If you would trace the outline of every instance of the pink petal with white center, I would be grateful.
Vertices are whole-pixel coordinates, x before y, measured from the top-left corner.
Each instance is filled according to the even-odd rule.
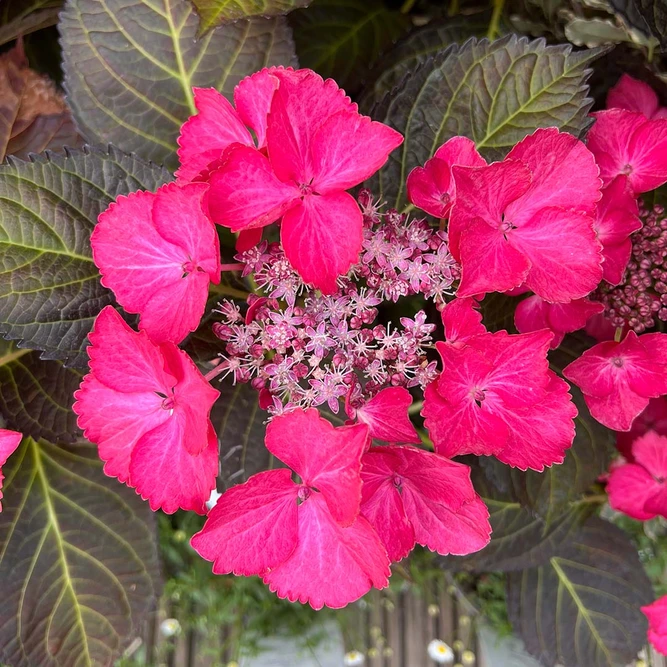
[[[252,137],[234,108],[224,96],[213,88],[193,88],[194,99],[198,114],[192,116],[183,124],[177,141],[179,145],[178,154],[181,165],[175,174],[180,181],[191,181],[196,179],[210,164],[220,157],[225,149],[233,143],[240,143],[253,147]]]
[[[23,437],[21,433],[5,429],[0,429],[0,467],[6,463],[9,457],[18,447]],[[1,469],[0,472],[0,501],[3,497],[2,490],[2,484],[4,479]],[[0,503],[0,511],[2,511],[2,506]]]
[[[311,148],[316,133],[326,120],[342,110],[356,112],[357,108],[332,79],[324,80],[312,70],[303,69],[298,71],[283,70],[274,73],[280,80],[280,85],[273,96],[267,130],[267,146],[272,166],[278,178],[285,182],[295,182],[299,184],[309,184],[316,175],[311,158]]]
[[[387,442],[398,443],[412,443],[417,444],[421,442],[414,426],[410,420],[408,411],[412,401],[412,397],[407,389],[400,387],[390,387],[382,390],[369,400],[361,407],[356,410],[357,419],[369,427],[371,437]]]
[[[619,109],[611,109],[592,114],[596,120],[588,136],[588,147],[594,154],[600,168],[600,174],[605,184],[610,183],[618,175],[625,174],[634,193],[639,194],[655,189],[667,181],[667,119],[648,120],[641,114]]]
[[[208,420],[208,445],[197,455],[190,455],[182,444],[185,438],[185,430],[188,426],[187,420],[181,415],[175,414],[156,428],[144,434],[138,441],[132,452],[130,462],[130,482],[142,499],[147,500],[153,512],[159,509],[170,515],[179,509],[206,514],[206,503],[215,487],[218,470],[218,440],[212,425]]]
[[[254,131],[257,141],[257,148],[261,149],[265,147],[267,122],[273,96],[279,85],[279,79],[274,73],[284,68],[266,68],[241,80],[234,89],[234,101],[237,113],[242,121]]]
[[[291,479],[291,471],[284,469],[263,472],[252,476],[246,483],[234,486],[223,494],[209,514],[202,530],[192,537],[191,546],[202,558],[213,562],[214,574],[261,575],[288,559],[296,547],[298,527],[297,518],[298,507],[297,500],[299,487]]]
[[[160,392],[166,394],[175,383],[175,378],[164,369],[163,359],[158,349],[149,339],[145,332],[136,332],[131,329],[112,306],[107,306],[98,314],[89,337],[90,344],[87,350],[90,360],[89,364],[92,372],[101,382],[110,388],[123,393],[146,392]]]
[[[478,302],[472,298],[456,298],[446,304],[441,313],[442,320],[447,344],[458,346],[465,344],[468,339],[488,332],[482,322],[482,315],[480,311]]]
[[[585,214],[594,215],[596,202],[600,199],[601,182],[598,168],[593,155],[585,144],[572,135],[553,128],[537,130],[518,143],[508,154],[507,159],[518,159],[529,168],[532,176],[531,186],[520,200],[507,206],[506,217],[516,225],[521,226],[531,220],[541,209],[553,207],[572,209]]]
[[[641,466],[634,464],[628,464],[613,467],[610,472],[606,490],[608,494],[610,506],[617,511],[622,512],[635,519],[645,521],[654,518],[657,514],[646,511],[645,506],[647,499],[655,493],[657,484],[655,480],[647,470]]]
[[[212,387],[206,380],[187,353],[170,343],[166,343],[160,348],[165,360],[165,366],[176,379],[173,395],[173,414],[185,420],[185,429],[182,443],[188,453],[195,455],[205,449],[208,443],[209,415],[214,403],[220,397],[220,392]]]
[[[386,162],[390,153],[403,142],[403,135],[386,125],[361,115],[355,111],[343,110],[328,118],[320,127],[313,137],[310,149],[314,179],[312,185],[315,191],[322,194],[348,189],[367,179],[382,167]]]
[[[501,461],[513,467],[523,470],[531,469],[540,472],[546,467],[564,462],[566,452],[572,445],[575,434],[574,419],[578,413],[569,393],[569,384],[549,371],[550,382],[545,398],[531,406],[516,409],[503,415],[509,429],[508,445],[495,456]]]
[[[650,431],[634,442],[632,450],[635,461],[649,471],[651,475],[657,479],[663,479],[667,480],[667,437],[660,435],[653,431]]]
[[[455,185],[451,175],[451,168],[445,161],[437,158],[432,158],[426,162],[424,166],[415,167],[410,173],[407,180],[407,194],[409,201],[420,209],[433,216],[441,219],[447,216],[453,204],[453,199],[449,191]]]
[[[363,217],[355,199],[345,191],[321,196],[311,195],[305,197],[300,205],[291,209],[284,215],[281,227],[281,242],[286,256],[305,283],[310,284],[319,289],[325,294],[331,294],[337,291],[337,278],[346,274],[352,265],[357,262],[362,245],[363,235],[362,229]]]
[[[388,556],[377,535],[366,519],[362,515],[349,527],[343,528],[332,519],[326,503],[320,494],[314,493],[298,507],[298,543],[296,549],[288,559],[264,575],[263,580],[281,598],[307,603],[316,610],[324,607],[341,608],[361,597],[373,587],[381,589],[387,586],[390,573]]]
[[[594,221],[592,217],[568,210],[557,208],[546,208],[536,212],[531,219],[521,226],[508,232],[508,241],[530,261],[531,266],[525,284],[535,293],[550,302],[566,302],[585,297],[596,288],[602,277],[602,265],[601,245],[597,239],[593,226]]]
[[[208,197],[209,212],[213,221],[236,232],[245,229],[265,226],[278,220],[292,207],[298,204],[301,194],[297,187],[280,181],[275,175],[267,158],[257,150],[237,144],[229,148],[225,153],[221,167],[214,171],[210,178],[210,189]]]
[[[514,319],[517,330],[521,333],[549,329],[554,335],[551,345],[552,350],[557,348],[563,340],[565,333],[574,332],[584,327],[589,318],[596,314],[604,311],[604,304],[597,302],[593,302],[587,299],[579,299],[563,304],[551,304],[545,301],[541,297],[534,295],[520,302],[516,307]]]
[[[473,400],[463,401],[455,404],[449,403],[437,390],[437,380],[426,387],[424,405],[421,413],[425,420],[425,426],[437,452],[448,458],[464,454],[493,455],[505,448],[509,435],[508,425],[497,414],[477,406]]]
[[[493,227],[477,217],[459,236],[461,275],[457,296],[460,298],[483,295],[489,292],[503,292],[519,286],[526,280],[531,269],[531,263],[525,255],[508,242],[506,234],[500,227]]]
[[[269,451],[295,471],[307,486],[317,489],[325,500],[332,518],[342,526],[347,526],[353,523],[358,514],[361,495],[360,463],[368,438],[368,426],[360,424],[335,428],[330,422],[320,416],[316,408],[305,410],[296,410],[274,418],[267,427],[265,444]]]
[[[102,274],[102,283],[114,291],[118,301],[127,311],[141,314],[140,325],[154,342],[172,341],[177,343],[198,326],[205,308],[209,281],[220,282],[219,246],[215,228],[202,210],[202,200],[209,186],[198,182],[181,186],[171,183],[161,187],[156,193],[136,193],[120,198],[99,216],[99,221],[91,237],[94,258]],[[173,305],[168,302],[172,289],[176,294]]]
[[[610,89],[607,98],[607,109],[617,108],[639,113],[641,113],[649,119],[656,117],[663,117],[667,109],[661,108],[659,102],[656,92],[645,82],[635,79],[627,74],[623,74],[615,86]]]
[[[99,381],[93,374],[89,374],[84,379],[80,387],[75,393],[76,402],[73,407],[74,412],[79,415],[77,423],[88,440],[97,444],[99,457],[105,462],[104,473],[108,476],[118,478],[120,482],[128,483],[130,475],[129,467],[132,451],[138,440],[146,433],[158,427],[169,418],[169,411],[162,408],[163,400],[155,391],[124,393],[110,388]]]
[[[470,225],[484,221],[495,231],[501,228],[505,211],[509,204],[526,193],[532,183],[532,175],[526,165],[516,160],[505,160],[485,167],[475,168],[455,166],[451,168],[456,184],[456,201],[451,213],[448,230],[450,250],[457,261],[461,261],[461,252],[459,244],[460,235]]]

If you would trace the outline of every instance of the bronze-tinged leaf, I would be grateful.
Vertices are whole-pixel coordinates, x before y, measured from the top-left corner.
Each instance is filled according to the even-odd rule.
[[[56,24],[58,20],[58,15],[64,0],[3,0],[0,4],[0,46],[20,37]]]
[[[27,437],[4,466],[3,507],[0,516],[0,579],[3,583],[0,599],[0,662],[15,667],[74,667],[111,666],[126,646],[138,633],[147,613],[155,603],[160,587],[154,516],[133,490],[104,475],[95,447],[85,444],[65,448]]]
[[[540,567],[510,574],[508,580],[508,611],[515,630],[524,641],[527,649],[547,667],[616,667],[631,663],[646,641],[647,622],[639,608],[653,600],[652,588],[636,549],[622,529],[593,516],[578,532],[563,543],[559,551]]]
[[[20,40],[14,48],[0,56],[0,162],[7,154],[25,158],[31,153],[38,153],[48,150],[62,150],[65,146],[74,147],[82,145],[82,139],[77,131],[69,110],[62,95],[48,78],[30,69],[24,53],[22,44]]]
[[[205,32],[211,28],[226,22],[258,16],[268,17],[285,14],[295,9],[308,6],[311,0],[192,0],[201,18],[201,32]]]
[[[63,50],[65,86],[75,119],[87,139],[92,143],[110,143],[127,152],[132,152],[173,169],[177,164],[177,138],[182,124],[195,110],[192,87],[215,87],[231,99],[236,84],[245,77],[267,66],[296,64],[291,31],[284,17],[255,18],[227,23],[198,37],[199,18],[190,0],[67,0],[59,25]]]

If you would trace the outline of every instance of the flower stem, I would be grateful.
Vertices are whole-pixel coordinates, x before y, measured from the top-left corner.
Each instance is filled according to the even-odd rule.
[[[248,292],[231,287],[222,283],[218,284],[211,284],[210,289],[211,293],[218,295],[231,297],[232,298],[245,299],[249,296]]]
[[[488,29],[487,36],[489,40],[494,40],[500,32],[499,27],[500,21],[504,8],[505,0],[493,0],[493,12]]]
[[[400,9],[401,13],[405,14],[409,13],[416,3],[416,0],[405,0],[405,1]]]
[[[409,408],[407,413],[411,415],[419,413],[423,406],[423,401],[416,401]]]
[[[216,363],[216,366],[210,371],[204,375],[205,380],[209,382],[209,383],[224,371],[226,368],[221,362],[220,364],[221,359],[217,359],[210,363]]]
[[[241,270],[246,266],[242,263],[232,263],[228,264],[222,264],[221,267],[221,271],[225,272],[226,271],[236,271]]]
[[[623,331],[622,327],[618,327],[615,331],[614,336],[614,342],[619,343],[621,342]]]

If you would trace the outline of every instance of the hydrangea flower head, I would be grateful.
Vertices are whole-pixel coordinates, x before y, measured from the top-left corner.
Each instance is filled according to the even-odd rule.
[[[21,433],[5,429],[0,429],[0,501],[2,498],[2,483],[4,479],[1,468],[7,461],[10,455],[14,453],[18,447],[23,437]],[[0,503],[0,511],[2,511],[2,506]]]
[[[664,596],[650,605],[642,607],[641,610],[646,616],[649,622],[648,638],[650,642],[657,651],[663,655],[667,655],[667,596]]]
[[[353,197],[345,191],[367,179],[385,163],[390,152],[402,142],[402,136],[394,130],[359,114],[356,106],[332,80],[324,80],[312,70],[277,70],[270,73],[279,82],[272,96],[266,131],[267,154],[243,144],[233,144],[224,152],[220,166],[210,177],[209,208],[215,221],[236,231],[262,227],[281,219],[281,243],[288,259],[305,281],[327,293],[336,292],[336,278],[344,274],[358,258],[362,243],[362,214]]]
[[[151,342],[144,331],[134,332],[113,307],[107,306],[98,316],[90,336],[90,371],[75,394],[76,401],[73,408],[78,417],[78,424],[88,439],[98,445],[100,458],[105,461],[104,473],[126,483],[150,503],[151,509],[172,513],[180,508],[205,514],[205,505],[215,484],[218,467],[218,441],[208,414],[220,393],[209,385],[185,352],[168,342],[158,346]]]
[[[469,467],[451,461],[437,454],[406,446],[372,448],[362,458],[363,499],[361,511],[378,533],[392,561],[398,561],[405,557],[417,543],[443,555],[465,555],[479,550],[488,544],[491,532],[488,509],[472,487]]]
[[[651,86],[644,82],[636,79],[627,74],[623,74],[615,86],[610,89],[607,98],[607,109],[617,108],[640,113],[649,119],[667,118],[667,108],[661,106],[657,95]]]
[[[588,135],[587,142],[588,147],[595,157],[600,169],[600,175],[606,185],[620,175],[626,175],[630,186],[635,195],[650,191],[667,182],[667,118],[649,119],[642,114],[622,109],[609,109],[593,113],[595,122]]]
[[[113,291],[119,304],[128,312],[141,314],[139,325],[156,344],[168,341],[179,343],[198,326],[204,313],[210,282],[219,283],[221,270],[219,244],[215,227],[202,209],[202,201],[209,187],[202,183],[179,185],[170,182],[155,193],[141,191],[120,197],[101,214],[91,238],[94,259],[102,275],[102,283]]]
[[[294,411],[274,418],[267,427],[266,444],[268,450],[300,476],[301,483],[292,482],[290,470],[282,469],[260,473],[223,494],[209,515],[203,529],[192,538],[192,547],[204,558],[214,562],[213,572],[260,576],[279,597],[310,604],[315,610],[326,606],[339,608],[359,598],[372,587],[383,588],[388,584],[389,559],[377,535],[367,520],[359,514],[361,497],[361,458],[367,446],[368,428],[362,424],[335,428],[314,409]]]
[[[461,298],[496,291],[508,291],[523,285],[549,302],[564,302],[583,297],[595,289],[601,278],[601,249],[593,227],[596,204],[600,197],[600,182],[594,158],[584,144],[571,135],[551,128],[536,131],[515,146],[504,161],[479,168],[453,167],[457,193],[449,224],[450,250],[461,266],[461,282],[457,293]]]
[[[475,148],[474,142],[466,137],[458,136],[452,138],[438,148],[433,157],[425,163],[423,167],[415,167],[408,176],[407,183],[407,191],[410,202],[427,213],[441,219],[447,217],[454,203],[456,194],[456,185],[452,173],[452,166],[482,167],[487,164]]]
[[[517,330],[521,333],[527,333],[547,329],[553,333],[551,348],[555,349],[560,345],[566,334],[584,328],[588,320],[594,315],[604,311],[604,304],[584,298],[561,304],[551,304],[535,294],[523,300],[517,305],[514,319]]]
[[[462,454],[491,455],[513,467],[542,471],[544,467],[564,461],[565,452],[572,444],[574,436],[573,420],[577,412],[569,394],[567,383],[549,370],[546,356],[552,339],[550,331],[542,331],[511,336],[504,331],[468,336],[462,346],[440,341],[436,345],[442,359],[443,370],[438,378],[426,388],[422,415],[437,452],[449,458]]]
[[[629,431],[634,420],[646,407],[651,399],[667,393],[667,334],[645,334],[639,337],[630,330],[621,342],[607,341],[600,343],[585,351],[582,356],[568,365],[562,374],[581,389],[592,416],[602,424],[616,431]]]
[[[633,462],[613,467],[609,475],[607,490],[611,507],[638,520],[649,520],[659,515],[667,518],[667,437],[660,435],[653,431],[649,431],[634,442],[632,446]]]

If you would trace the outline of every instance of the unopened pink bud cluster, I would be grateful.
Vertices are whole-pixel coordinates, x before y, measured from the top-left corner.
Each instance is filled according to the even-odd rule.
[[[336,414],[339,409],[339,401],[347,396],[353,407],[388,386],[425,387],[437,376],[437,363],[427,360],[426,354],[435,326],[426,322],[426,314],[421,310],[412,318],[402,317],[399,326],[375,325],[378,314],[377,306],[384,301],[395,301],[403,296],[421,294],[443,303],[460,271],[448,250],[445,233],[432,229],[425,220],[410,220],[408,216],[391,210],[384,213],[369,191],[361,190],[359,203],[364,215],[364,241],[359,263],[338,280],[339,291],[331,295],[323,295],[307,287],[285,257],[280,245],[265,242],[236,256],[245,266],[244,275],[251,275],[267,297],[250,295],[245,318],[233,301],[222,301],[219,308],[223,320],[214,325],[214,333],[227,344],[219,368],[223,376],[231,375],[234,382],[249,382],[266,396],[266,406],[272,414],[326,404]]]

